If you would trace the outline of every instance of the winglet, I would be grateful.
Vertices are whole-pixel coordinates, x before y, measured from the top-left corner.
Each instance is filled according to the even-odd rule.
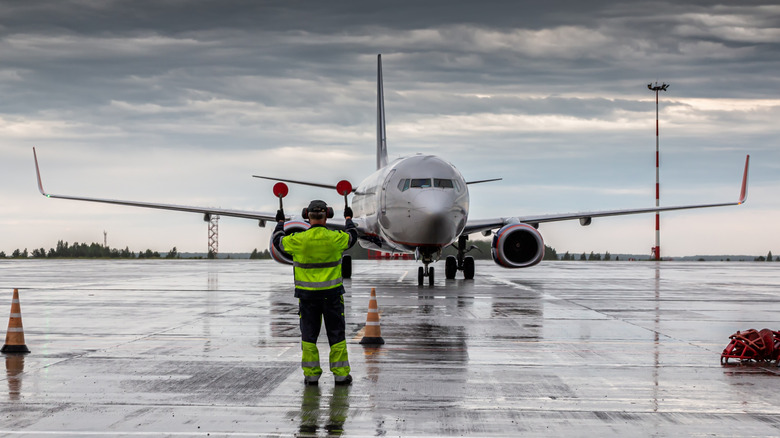
[[[42,184],[38,162],[37,158],[37,154],[35,148],[33,147],[34,158],[36,170],[37,180],[39,191],[42,195],[49,197],[49,196],[44,190]]]
[[[749,160],[750,156],[747,154],[746,158],[744,171],[740,195],[739,204],[745,203],[747,199],[747,186],[748,180]]]

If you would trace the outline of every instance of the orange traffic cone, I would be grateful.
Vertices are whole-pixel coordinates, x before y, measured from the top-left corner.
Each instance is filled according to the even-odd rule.
[[[360,344],[367,344],[371,345],[384,344],[384,341],[381,335],[381,330],[379,320],[378,306],[377,305],[375,288],[371,288],[371,292],[364,336],[360,342]]]
[[[14,289],[9,322],[5,344],[0,351],[2,353],[29,353],[30,351],[25,344],[24,334],[23,330],[18,289]]]

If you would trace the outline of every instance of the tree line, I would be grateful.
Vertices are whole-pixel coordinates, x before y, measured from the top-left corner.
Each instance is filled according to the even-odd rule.
[[[127,248],[123,249],[110,248],[97,243],[90,244],[74,242],[73,244],[60,240],[55,247],[48,250],[41,248],[35,249],[30,253],[27,248],[14,250],[10,256],[0,250],[0,258],[93,258],[128,259],[176,259],[182,257],[175,246],[164,255],[150,249],[136,253]],[[580,254],[572,254],[567,251],[560,257],[554,248],[545,245],[545,251],[544,260],[581,261],[620,261],[620,257],[613,257],[608,251],[603,254],[592,252],[588,255],[584,252]],[[474,246],[468,254],[476,259],[491,259],[491,245],[489,241],[476,240],[469,242],[469,246]],[[367,251],[358,245],[345,252],[355,259],[368,259]],[[259,251],[255,248],[249,255],[249,259],[272,259],[268,250]],[[780,256],[774,256],[770,250],[767,255],[754,258],[756,262],[780,262]],[[442,250],[442,259],[449,255],[457,255],[457,250],[451,246]],[[211,259],[215,258],[215,254],[209,252],[207,258]]]
[[[110,248],[97,243],[90,244],[74,242],[73,244],[60,240],[57,244],[55,248],[50,248],[48,251],[44,248],[35,249],[30,253],[26,247],[24,250],[15,249],[9,257],[5,252],[0,251],[0,258],[69,258],[101,258],[124,259],[140,259],[163,258],[169,259],[180,258],[176,247],[172,248],[164,257],[159,252],[148,249],[145,251],[140,251],[136,254],[127,247],[123,249]]]

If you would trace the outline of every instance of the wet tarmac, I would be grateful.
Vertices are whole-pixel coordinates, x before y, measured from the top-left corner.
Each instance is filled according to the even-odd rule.
[[[0,373],[0,436],[585,436],[601,435],[638,436],[780,436],[780,369],[773,365],[721,367],[719,357],[733,332],[750,328],[780,329],[779,263],[752,263],[546,262],[531,269],[509,270],[478,261],[475,281],[437,279],[434,288],[416,286],[416,263],[404,261],[355,261],[353,279],[347,282],[346,311],[349,351],[355,381],[351,387],[336,387],[328,370],[318,387],[303,387],[296,303],[291,291],[291,268],[268,261],[0,261],[0,318],[10,307],[13,287],[19,288],[28,356],[4,356],[5,374]],[[376,287],[384,345],[378,348],[359,345],[372,287]],[[323,329],[319,351],[328,351]]]

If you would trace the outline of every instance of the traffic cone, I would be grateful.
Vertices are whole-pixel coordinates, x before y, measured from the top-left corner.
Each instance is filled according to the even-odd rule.
[[[381,330],[379,320],[378,306],[377,305],[375,288],[372,288],[370,298],[366,324],[365,329],[364,336],[360,342],[360,344],[369,345],[377,345],[384,344],[384,341],[381,335]]]
[[[18,289],[14,289],[9,322],[6,338],[5,345],[0,349],[0,353],[30,353],[30,351],[25,344],[24,334],[23,330]]]

